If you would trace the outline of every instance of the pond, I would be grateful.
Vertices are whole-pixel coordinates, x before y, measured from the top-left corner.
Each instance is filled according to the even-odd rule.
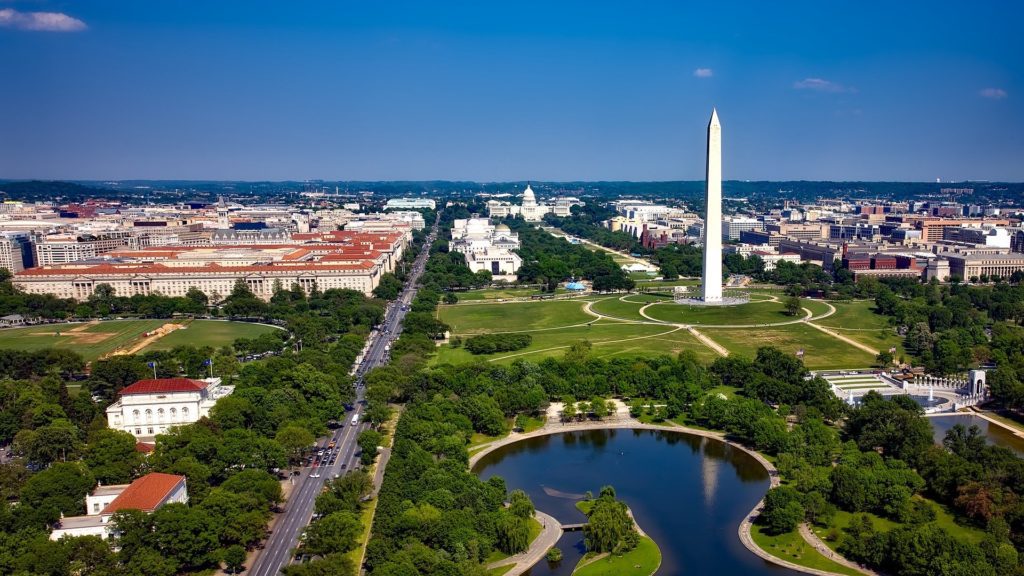
[[[770,487],[768,473],[751,455],[722,442],[679,432],[619,429],[568,432],[528,439],[501,448],[485,456],[474,468],[483,480],[495,475],[503,477],[509,490],[522,489],[529,494],[537,508],[565,523],[583,522],[585,518],[574,506],[589,490],[595,494],[605,485],[612,485],[634,513],[641,528],[657,542],[664,556],[658,575],[713,575],[726,574],[788,576],[799,573],[770,564],[747,550],[736,535],[740,523]],[[566,532],[558,544],[564,554],[564,560],[554,568],[542,559],[527,575],[569,575],[584,552],[582,532]]]
[[[927,418],[932,424],[935,441],[941,444],[947,431],[957,424],[962,424],[968,428],[972,425],[977,425],[986,436],[987,441],[992,444],[1009,448],[1020,456],[1024,456],[1024,439],[1003,427],[992,423],[976,415],[968,414],[950,414]]]

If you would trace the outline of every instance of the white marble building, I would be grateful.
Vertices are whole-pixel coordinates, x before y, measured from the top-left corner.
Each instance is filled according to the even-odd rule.
[[[130,432],[137,438],[151,438],[158,434],[165,433],[170,427],[193,423],[207,415],[218,399],[231,393],[235,387],[221,385],[221,378],[198,380],[184,378],[141,380],[121,390],[119,399],[106,410],[109,428]]]
[[[518,206],[504,202],[492,200],[487,203],[490,218],[500,218],[522,216],[525,221],[532,222],[542,221],[544,215],[553,211],[552,206],[544,204],[538,204],[533,190],[529,184],[523,192],[522,204]]]

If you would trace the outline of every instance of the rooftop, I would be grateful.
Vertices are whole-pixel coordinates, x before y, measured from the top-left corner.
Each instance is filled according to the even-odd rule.
[[[207,382],[185,378],[169,378],[165,379],[151,379],[141,380],[120,390],[120,395],[173,393],[178,392],[191,392],[203,390],[207,387]]]
[[[136,509],[148,512],[155,510],[162,503],[176,487],[186,481],[186,477],[182,476],[160,473],[151,473],[136,480],[129,486],[102,511],[101,515],[111,514],[117,511],[127,509]]]

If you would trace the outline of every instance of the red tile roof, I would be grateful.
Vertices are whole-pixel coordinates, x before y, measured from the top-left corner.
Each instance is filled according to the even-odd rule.
[[[206,388],[207,383],[202,381],[185,378],[168,378],[166,379],[151,379],[141,380],[122,389],[120,395],[189,392],[198,391]]]
[[[184,484],[186,480],[185,476],[174,475],[161,473],[151,473],[134,481],[116,498],[102,510],[100,514],[111,514],[119,510],[130,509],[137,509],[147,512],[151,512],[160,506],[180,484]]]
[[[151,443],[140,442],[136,442],[135,449],[139,452],[147,454],[152,453],[155,449],[155,444]]]

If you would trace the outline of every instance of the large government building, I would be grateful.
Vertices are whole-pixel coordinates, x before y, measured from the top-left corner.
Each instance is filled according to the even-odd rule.
[[[295,233],[285,242],[270,244],[228,244],[209,246],[181,246],[110,250],[101,258],[27,269],[15,274],[14,284],[26,292],[83,300],[89,297],[99,284],[110,284],[118,296],[146,295],[156,293],[173,297],[183,296],[194,286],[212,299],[229,295],[238,279],[244,281],[256,296],[269,300],[276,286],[287,288],[297,284],[305,290],[352,289],[369,295],[378,284],[382,274],[393,271],[405,249],[407,238],[402,232],[376,232],[334,231],[321,233]]]

